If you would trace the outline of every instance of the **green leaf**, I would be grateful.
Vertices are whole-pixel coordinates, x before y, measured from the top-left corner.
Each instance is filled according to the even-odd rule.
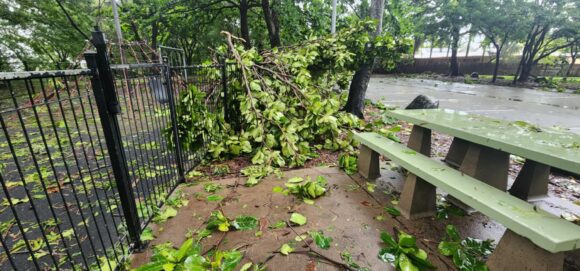
[[[269,226],[269,228],[274,229],[278,229],[285,228],[286,226],[286,222],[282,220],[281,220],[279,221],[278,221],[274,224]]]
[[[145,241],[143,242],[154,240],[155,238],[153,234],[152,228],[148,227],[144,229],[140,236],[141,241]]]
[[[251,268],[253,264],[252,262],[249,262],[245,264],[241,267],[240,271],[247,271],[251,269],[249,268]]]
[[[285,243],[285,245],[284,243],[280,249],[280,253],[287,256],[290,255],[288,254],[294,251],[294,247],[293,249],[289,244]]]
[[[290,222],[291,222],[300,226],[301,226],[307,223],[307,218],[301,214],[295,212],[294,214],[293,212],[290,218]]]
[[[445,256],[452,256],[460,247],[458,243],[454,242],[449,242],[443,241],[438,244],[438,252]]]
[[[207,201],[211,202],[214,201],[219,201],[223,200],[223,197],[219,195],[210,195],[208,196],[207,197]]]
[[[416,241],[415,237],[410,235],[406,233],[401,231],[399,234],[399,243],[398,241],[399,246],[404,247],[411,248],[416,246]]]
[[[398,245],[396,241],[394,239],[389,233],[385,232],[381,232],[381,233],[380,237],[383,242],[390,248],[397,247]]]
[[[396,208],[392,207],[385,207],[384,210],[391,215],[391,216],[396,217],[401,215],[400,211]]]
[[[449,224],[449,225],[446,226],[446,230],[447,234],[450,238],[453,241],[457,242],[461,240],[461,238],[458,231],[457,230],[454,226]]]
[[[247,216],[241,215],[236,218],[232,224],[238,230],[250,230],[255,229],[258,225],[258,219],[252,216]]]
[[[291,178],[286,182],[291,183],[299,183],[304,181],[305,180],[301,177],[295,177]]]
[[[316,245],[322,249],[326,249],[330,248],[330,245],[333,240],[331,237],[324,236],[321,232],[310,232],[311,237],[312,237],[316,244]]]
[[[419,268],[413,264],[413,263],[405,254],[401,254],[398,261],[400,270],[403,271],[419,271]]]

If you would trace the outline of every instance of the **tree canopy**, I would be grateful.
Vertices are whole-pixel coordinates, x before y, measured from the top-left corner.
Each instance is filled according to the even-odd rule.
[[[469,35],[469,43],[474,35],[485,36],[484,44],[488,44],[494,50],[496,63],[502,58],[506,47],[522,49],[514,53],[521,56],[517,79],[521,81],[527,80],[534,65],[554,53],[575,55],[579,39],[578,12],[578,1],[572,0],[469,0],[390,0],[384,2],[383,29],[391,34],[413,38],[415,51],[427,42],[432,46],[448,46],[450,53],[450,75],[458,75],[457,52],[461,46],[462,36]],[[207,60],[224,41],[221,31],[226,31],[242,38],[246,49],[253,47],[259,51],[281,46],[293,46],[315,36],[322,36],[330,33],[332,1],[313,0],[117,0],[123,34],[126,42],[139,41],[154,49],[159,45],[183,48],[187,64],[198,63]],[[0,0],[0,69],[5,70],[15,70],[54,69],[78,66],[78,57],[87,43],[86,39],[78,30],[88,35],[95,24],[99,25],[113,41],[112,0],[84,1],[62,0],[44,1],[22,0]],[[338,0],[338,29],[347,27],[355,19],[370,18],[371,0]]]

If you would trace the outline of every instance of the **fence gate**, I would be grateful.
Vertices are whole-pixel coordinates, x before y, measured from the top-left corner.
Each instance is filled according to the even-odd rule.
[[[131,252],[138,250],[143,246],[139,236],[177,185],[184,180],[185,174],[198,164],[204,154],[203,149],[194,153],[181,149],[179,144],[167,145],[170,141],[179,142],[175,128],[177,99],[180,93],[192,86],[209,93],[207,106],[220,110],[216,104],[227,100],[226,83],[230,71],[225,65],[172,67],[167,64],[140,64],[110,65],[103,34],[96,30],[92,36],[96,51],[85,53],[88,69],[0,74],[0,195],[0,270],[41,270],[45,269],[66,270],[116,270]]]

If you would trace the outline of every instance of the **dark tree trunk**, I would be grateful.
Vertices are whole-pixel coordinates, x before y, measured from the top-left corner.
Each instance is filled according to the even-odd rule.
[[[577,45],[573,44],[572,46],[571,44],[571,54],[572,60],[568,68],[564,78],[568,78],[569,77],[574,66],[575,65],[578,54],[577,49]]]
[[[528,81],[529,78],[535,65],[536,64],[532,61],[526,61],[522,67],[519,78],[518,79],[519,82],[524,82]]]
[[[468,41],[466,50],[466,54],[465,57],[467,58],[469,55],[470,48],[472,40],[472,35],[473,34],[469,33]]]
[[[279,32],[279,26],[278,17],[276,12],[270,5],[270,0],[262,0],[262,7],[264,15],[265,22],[267,27],[270,44],[272,48],[280,46],[281,44]]]
[[[417,52],[420,48],[420,47],[423,42],[423,40],[421,38],[417,37],[415,37],[414,39],[413,56],[414,59]]]
[[[345,111],[353,114],[360,118],[364,118],[364,102],[367,88],[371,75],[373,67],[373,63],[365,63],[356,71],[351,82],[349,90],[349,94],[347,103],[344,108]]]
[[[157,49],[157,41],[159,30],[159,20],[157,20],[152,23],[151,46],[151,48]]]
[[[240,3],[239,7],[240,15],[240,26],[241,36],[244,40],[244,47],[247,49],[251,48],[251,43],[249,30],[248,19],[248,14],[249,8],[250,8],[247,0],[241,0]]]
[[[501,47],[496,45],[494,45],[496,49],[496,57],[495,61],[496,61],[494,68],[492,80],[492,81],[490,82],[495,83],[497,78],[500,62]]]
[[[142,41],[138,28],[138,27],[134,20],[131,20],[130,25],[136,41]]]
[[[347,103],[343,109],[345,111],[353,114],[360,118],[364,118],[364,103],[366,92],[373,68],[375,60],[371,59],[363,63],[355,73],[351,82]],[[372,35],[374,38],[382,32],[382,21],[384,10],[384,0],[372,0],[371,9],[371,18],[378,20],[377,28]]]
[[[458,76],[459,74],[459,68],[457,56],[458,47],[459,39],[460,35],[458,27],[453,27],[452,34],[451,54],[450,65],[450,76]]]

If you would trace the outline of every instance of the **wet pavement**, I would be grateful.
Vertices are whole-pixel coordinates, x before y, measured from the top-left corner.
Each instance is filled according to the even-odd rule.
[[[391,76],[377,75],[371,78],[367,92],[367,98],[377,101],[382,100],[385,104],[401,106],[406,106],[415,97],[420,94],[426,95],[438,99],[442,108],[449,108],[511,121],[516,121],[520,120],[546,127],[555,126],[567,128],[576,133],[580,133],[580,94],[550,92],[534,89],[519,88],[499,86],[457,83],[425,79],[405,78],[396,78]]]

